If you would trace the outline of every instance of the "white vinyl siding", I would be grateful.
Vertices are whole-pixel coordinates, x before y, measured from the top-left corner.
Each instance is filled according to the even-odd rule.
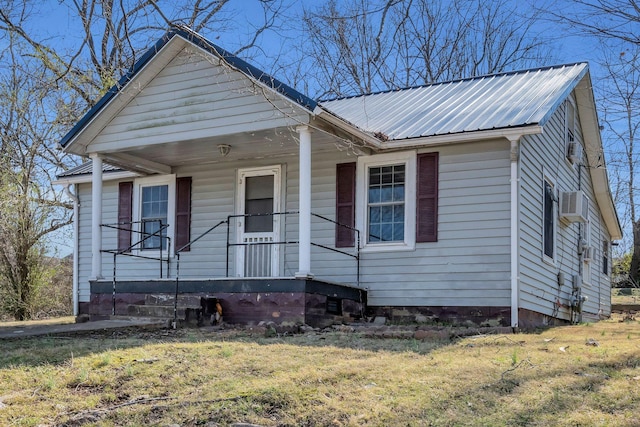
[[[91,151],[110,150],[122,148],[130,149],[142,146],[205,138],[268,129],[278,126],[291,126],[308,121],[308,116],[299,108],[248,80],[245,75],[226,66],[220,66],[216,60],[196,49],[185,48],[144,88],[130,87],[130,91],[140,91],[97,136],[91,143]]]
[[[565,107],[563,103],[546,125],[544,134],[527,136],[521,141],[520,174],[520,244],[519,290],[520,308],[551,316],[555,315],[561,319],[569,320],[569,312],[568,305],[572,288],[572,276],[580,273],[581,262],[578,253],[579,224],[557,220],[556,225],[556,248],[555,263],[541,263],[540,251],[543,246],[541,227],[543,220],[543,209],[540,186],[540,177],[547,174],[557,187],[558,192],[582,190],[590,200],[590,224],[593,243],[596,234],[607,234],[594,197],[588,167],[573,165],[566,161],[565,150]],[[582,294],[588,297],[583,307],[583,318],[588,319],[595,319],[601,314],[608,315],[609,283],[604,280],[600,271],[601,257],[597,257],[589,263],[591,275],[590,284],[583,284]],[[575,117],[574,136],[577,142],[583,143],[579,117]],[[558,275],[561,271],[564,282],[559,284]],[[558,301],[561,305],[555,314],[553,309]],[[586,157],[584,153],[582,163],[586,163]]]

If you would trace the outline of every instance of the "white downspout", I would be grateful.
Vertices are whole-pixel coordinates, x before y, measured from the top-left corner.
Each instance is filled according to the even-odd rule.
[[[299,157],[299,263],[298,272],[294,273],[296,278],[312,278],[310,262],[311,253],[311,133],[308,126],[299,126],[297,130],[300,136]]]
[[[79,311],[79,273],[78,269],[79,265],[79,207],[80,203],[78,195],[71,192],[69,188],[71,184],[67,184],[65,187],[65,192],[69,198],[73,200],[73,230],[74,236],[73,259],[72,289],[73,305],[73,315],[78,317]]]
[[[102,256],[101,252],[102,246],[102,231],[101,229],[102,219],[102,160],[98,154],[94,153],[90,155],[92,162],[92,271],[91,278],[94,280],[102,279]]]
[[[519,154],[519,138],[510,139],[510,245],[511,297],[511,327],[517,327],[519,322],[518,314],[519,304],[519,180],[518,176]]]

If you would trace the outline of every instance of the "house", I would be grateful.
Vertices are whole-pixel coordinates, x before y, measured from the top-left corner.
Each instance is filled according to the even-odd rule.
[[[436,319],[444,322],[530,326],[601,318],[610,314],[611,242],[621,238],[621,230],[609,188],[588,66],[580,63],[498,74],[328,101],[313,100],[220,48],[183,26],[166,33],[61,141],[63,149],[91,160],[57,177],[60,184],[71,185],[77,199],[75,285],[78,312],[98,316],[132,313],[133,308],[158,300],[179,301],[174,296],[195,297],[208,304],[217,300],[229,322],[277,321],[319,324],[364,316],[384,316],[396,322]]]

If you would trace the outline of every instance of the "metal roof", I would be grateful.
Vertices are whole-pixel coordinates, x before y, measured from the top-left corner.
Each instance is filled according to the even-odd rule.
[[[85,175],[92,175],[92,162],[88,161],[78,166],[68,170],[56,176],[59,178],[64,178],[75,177]],[[103,162],[103,172],[118,172],[123,171],[123,169]]]
[[[320,102],[320,106],[364,131],[373,134],[382,133],[391,140],[395,140],[487,130],[512,128],[530,125],[544,125],[554,111],[588,71],[587,63],[571,64],[471,78],[442,83]]]

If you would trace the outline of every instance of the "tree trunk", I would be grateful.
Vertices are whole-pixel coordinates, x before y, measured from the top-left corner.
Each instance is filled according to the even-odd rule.
[[[640,220],[633,223],[633,249],[629,274],[633,279],[636,283],[640,283]]]

